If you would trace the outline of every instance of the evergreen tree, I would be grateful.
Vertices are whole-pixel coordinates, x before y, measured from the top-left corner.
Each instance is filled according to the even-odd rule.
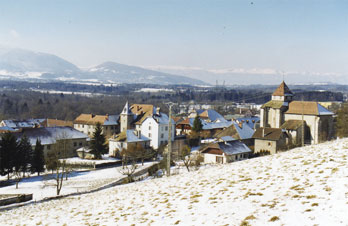
[[[44,146],[42,145],[40,140],[38,139],[37,139],[31,163],[31,171],[32,173],[37,172],[38,176],[40,176],[40,172],[44,172],[44,166],[45,162],[43,150],[44,150]]]
[[[8,132],[3,135],[1,140],[0,143],[0,171],[1,175],[5,175],[7,174],[9,180],[10,176],[10,172],[11,174],[13,172],[14,162],[18,148],[18,145],[16,137],[11,133]]]
[[[193,131],[198,133],[199,132],[203,129],[203,126],[201,121],[198,115],[197,115],[194,120],[192,130]]]
[[[341,138],[344,137],[348,137],[348,128],[347,124],[348,120],[348,103],[344,103],[338,111],[337,118],[336,128],[337,136]]]
[[[101,155],[105,153],[107,153],[107,149],[106,140],[104,135],[102,132],[102,128],[100,123],[97,123],[96,126],[91,142],[92,155],[93,153],[96,159],[101,159]]]
[[[29,171],[32,158],[33,154],[33,151],[29,140],[27,136],[25,134],[21,139],[19,143],[19,147],[17,153],[18,153],[17,156],[20,168],[20,169],[23,173],[23,177],[25,174],[25,173]]]

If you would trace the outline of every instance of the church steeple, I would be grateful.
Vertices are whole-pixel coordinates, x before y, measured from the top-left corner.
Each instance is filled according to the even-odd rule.
[[[130,109],[129,106],[128,101],[127,101],[123,109],[121,114],[120,115],[120,131],[122,132],[127,130],[130,129],[132,120],[133,120],[133,114]]]
[[[283,81],[273,93],[272,96],[272,100],[277,100],[289,102],[292,101],[293,95],[293,94],[289,88],[284,81]]]

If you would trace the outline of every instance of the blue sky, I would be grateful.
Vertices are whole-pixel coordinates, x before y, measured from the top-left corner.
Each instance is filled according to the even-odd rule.
[[[55,54],[79,66],[86,67],[108,61],[137,65],[151,66],[160,65],[219,69],[228,68],[263,69],[267,68],[288,71],[309,71],[319,73],[329,73],[348,74],[348,1],[295,1],[261,1],[255,0],[245,1],[161,0],[127,0],[123,1],[91,0],[59,0],[5,1],[0,0],[0,45],[27,49]]]

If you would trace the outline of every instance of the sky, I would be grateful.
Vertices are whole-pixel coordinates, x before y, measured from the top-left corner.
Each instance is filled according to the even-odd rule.
[[[242,0],[238,1],[224,0],[128,0],[124,1],[110,0],[56,0],[8,1],[0,0],[0,46],[14,47],[55,54],[81,67],[87,67],[108,61],[141,66],[161,66],[215,69],[265,70],[298,71],[308,71],[314,73],[341,74],[348,75],[348,1],[280,0],[276,1]]]

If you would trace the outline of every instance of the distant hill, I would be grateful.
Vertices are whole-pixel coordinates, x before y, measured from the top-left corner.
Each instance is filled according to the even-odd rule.
[[[57,56],[51,54],[29,51],[29,50],[5,48],[0,48],[0,78],[5,79],[12,79],[31,80],[35,79],[69,81],[86,81],[100,83],[138,83],[161,84],[179,84],[202,85],[207,84],[197,79],[150,70],[139,67],[125,65],[113,62],[106,62],[95,67],[85,70],[79,68],[73,64]]]

